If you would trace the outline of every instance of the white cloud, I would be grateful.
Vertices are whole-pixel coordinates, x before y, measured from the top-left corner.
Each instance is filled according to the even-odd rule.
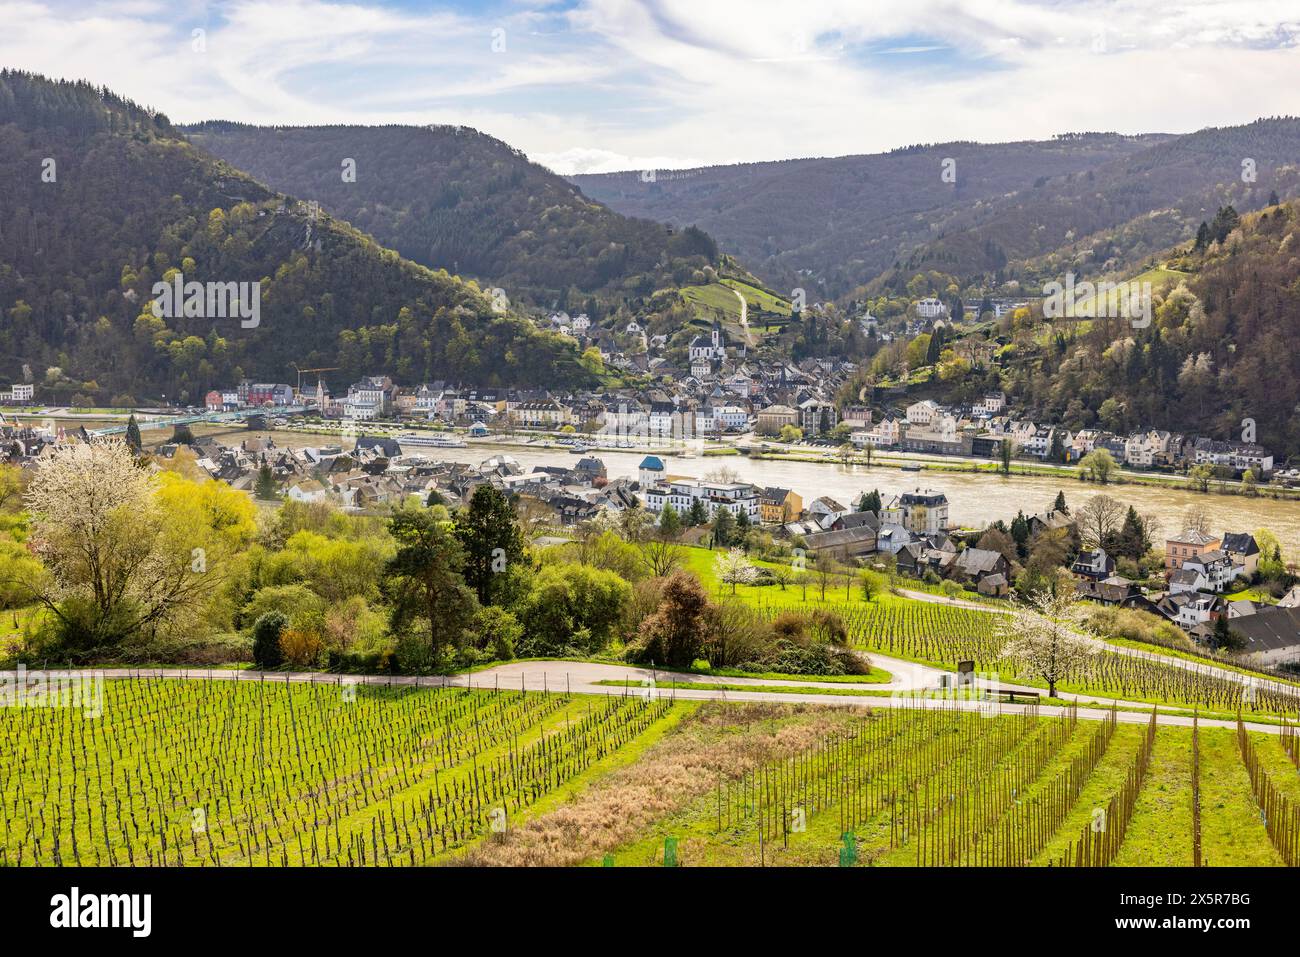
[[[905,0],[865,4],[855,0],[583,0],[570,11],[524,2],[491,17],[438,9],[413,11],[372,0],[240,0],[218,5],[119,0],[66,4],[0,1],[0,63],[60,77],[89,79],[183,121],[226,118],[265,123],[456,123],[470,125],[502,138],[559,171],[678,168],[711,163],[876,151],[915,142],[1036,138],[1077,130],[1181,131],[1300,111],[1300,13],[1294,0]],[[192,50],[191,30],[206,30],[204,53]],[[493,30],[504,30],[505,50],[492,53]]]

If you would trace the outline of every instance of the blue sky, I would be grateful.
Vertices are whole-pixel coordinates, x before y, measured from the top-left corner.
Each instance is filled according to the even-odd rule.
[[[418,2],[414,0],[108,0],[68,3],[51,0],[0,0],[0,63],[62,77],[88,79],[163,110],[176,121],[223,118],[262,123],[457,123],[496,135],[560,172],[679,168],[705,164],[879,151],[918,142],[1036,138],[1079,130],[1179,131],[1246,122],[1263,115],[1300,114],[1300,0],[611,0]]]

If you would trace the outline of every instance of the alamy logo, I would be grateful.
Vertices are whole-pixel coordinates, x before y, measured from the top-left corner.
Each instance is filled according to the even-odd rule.
[[[152,313],[159,318],[197,318],[202,319],[239,318],[242,328],[257,328],[260,323],[260,282],[186,282],[182,273],[177,272],[170,283],[161,280],[153,285]]]
[[[89,928],[129,928],[136,938],[148,937],[151,932],[151,894],[82,894],[75,885],[68,894],[55,894],[51,900],[50,927],[64,929]]]

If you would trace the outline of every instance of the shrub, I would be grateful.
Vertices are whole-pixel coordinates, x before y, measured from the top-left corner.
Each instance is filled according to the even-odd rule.
[[[486,606],[481,608],[477,614],[474,626],[476,647],[487,652],[490,660],[507,660],[515,657],[515,650],[523,632],[522,627],[515,616],[509,612],[495,606]]]
[[[704,642],[707,612],[710,604],[700,581],[688,572],[678,570],[666,578],[663,588],[661,602],[657,611],[642,622],[639,641],[632,651],[635,660],[660,662],[675,667],[686,667],[702,654]]]
[[[535,578],[532,591],[523,606],[520,618],[525,629],[518,653],[530,656],[565,654],[573,651],[584,653],[599,650],[612,638],[631,596],[631,587],[615,573],[583,565],[562,564],[546,566]]]
[[[267,669],[279,667],[284,660],[280,642],[281,635],[288,625],[289,619],[282,612],[271,610],[259,616],[253,626],[253,661],[259,668]]]
[[[294,628],[310,628],[319,631],[323,629],[326,604],[324,599],[302,584],[264,586],[247,602],[241,612],[240,620],[245,623],[254,622],[263,615],[271,611],[280,611]]]
[[[293,666],[304,667],[316,665],[320,659],[323,646],[319,633],[313,630],[288,627],[282,630],[279,637],[280,650],[285,663]]]

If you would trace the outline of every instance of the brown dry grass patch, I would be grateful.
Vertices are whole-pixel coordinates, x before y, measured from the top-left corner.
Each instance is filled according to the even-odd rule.
[[[456,863],[478,866],[575,866],[637,839],[644,829],[715,788],[719,773],[733,779],[763,764],[784,758],[811,745],[864,712],[861,708],[832,709],[817,705],[708,702],[631,765],[616,770],[561,807],[529,821],[500,839],[489,840],[475,847]]]

